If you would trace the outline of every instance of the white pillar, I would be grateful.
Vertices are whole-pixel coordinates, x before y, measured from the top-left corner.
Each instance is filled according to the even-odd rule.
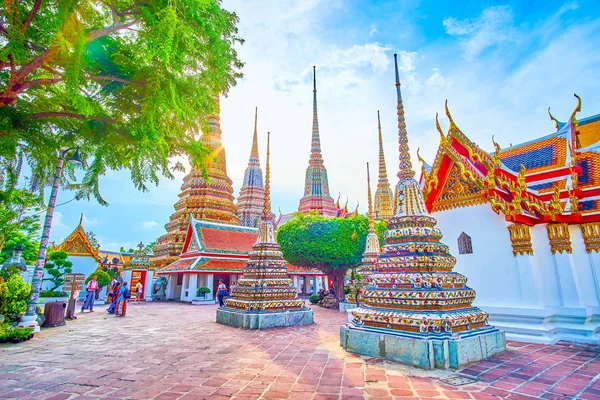
[[[196,291],[197,293],[198,283],[198,274],[189,274],[189,289],[188,298],[191,299],[195,299],[197,296]]]
[[[182,285],[180,299],[182,301],[187,300],[188,298],[187,294],[189,285],[189,281],[190,275],[186,273],[186,274],[183,275]]]
[[[570,228],[570,233],[572,249],[572,253],[570,256],[570,260],[577,285],[581,292],[580,297],[583,304],[588,310],[588,316],[600,314],[600,295],[596,272],[592,257],[586,251],[584,241],[579,225],[572,225]]]
[[[144,284],[143,292],[145,301],[152,301],[153,284],[154,270],[148,270],[146,274],[146,280]]]
[[[296,288],[298,293],[300,293],[299,280],[298,276],[297,275],[293,275],[292,277],[293,281],[293,284],[295,288]]]
[[[214,292],[213,294],[214,288],[213,290],[214,284],[214,275],[212,274],[207,274],[206,286],[210,289],[211,293],[207,294],[207,299],[215,299]]]
[[[174,299],[175,297],[175,293],[177,281],[177,276],[174,274],[168,274],[167,277],[168,277],[168,281],[166,291],[166,298],[169,299]]]

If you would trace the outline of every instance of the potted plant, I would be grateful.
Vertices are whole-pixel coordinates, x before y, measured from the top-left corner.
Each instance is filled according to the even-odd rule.
[[[319,302],[320,296],[317,294],[311,294],[313,295],[309,296],[309,302],[312,304],[317,304]]]
[[[197,291],[196,296],[200,297],[200,296],[204,299],[206,299],[206,294],[207,294],[211,293],[211,291],[208,287],[204,286],[197,288]]]

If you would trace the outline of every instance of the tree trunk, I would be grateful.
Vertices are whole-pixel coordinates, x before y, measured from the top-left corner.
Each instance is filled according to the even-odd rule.
[[[341,302],[345,300],[344,287],[344,280],[346,273],[346,269],[340,268],[330,269],[326,274],[332,282],[334,289],[335,293],[335,297]]]

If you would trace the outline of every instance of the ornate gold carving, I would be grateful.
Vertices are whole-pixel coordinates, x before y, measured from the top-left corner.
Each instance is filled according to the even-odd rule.
[[[587,253],[591,253],[593,251],[600,252],[600,222],[593,222],[589,223],[584,223],[580,225]]]
[[[76,256],[91,256],[97,260],[95,261],[100,261],[100,258],[98,254],[98,248],[95,248],[90,242],[80,222],[80,224],[56,249],[64,251],[69,255]]]
[[[451,166],[445,185],[432,205],[432,211],[440,211],[460,207],[470,206],[485,203],[485,199],[481,193],[480,189],[472,182],[468,181],[464,176],[465,169],[460,167],[456,163]]]
[[[553,223],[547,225],[548,236],[552,253],[554,254],[557,252],[561,253],[564,251],[570,254],[572,253],[572,250],[568,223]]]
[[[530,227],[526,225],[520,224],[514,224],[508,226],[508,228],[513,249],[513,254],[515,257],[519,254],[524,255],[533,255],[532,243],[531,242]]]

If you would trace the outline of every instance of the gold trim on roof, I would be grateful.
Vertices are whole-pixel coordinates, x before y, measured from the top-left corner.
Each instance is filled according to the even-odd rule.
[[[99,263],[100,259],[98,252],[98,247],[94,247],[89,240],[82,226],[82,217],[79,224],[75,229],[56,249],[60,251],[64,251],[71,256],[92,256]]]
[[[590,223],[584,223],[580,225],[585,246],[587,253],[600,252],[600,222],[592,222]]]
[[[553,223],[551,224],[547,224],[546,226],[552,254],[556,254],[556,252],[562,253],[563,251],[571,255],[572,251],[569,229],[568,224],[564,223]]]
[[[511,243],[513,248],[513,255],[516,257],[518,254],[523,255],[533,255],[532,243],[531,242],[530,227],[526,225],[522,224],[514,224],[507,227],[509,231]]]

